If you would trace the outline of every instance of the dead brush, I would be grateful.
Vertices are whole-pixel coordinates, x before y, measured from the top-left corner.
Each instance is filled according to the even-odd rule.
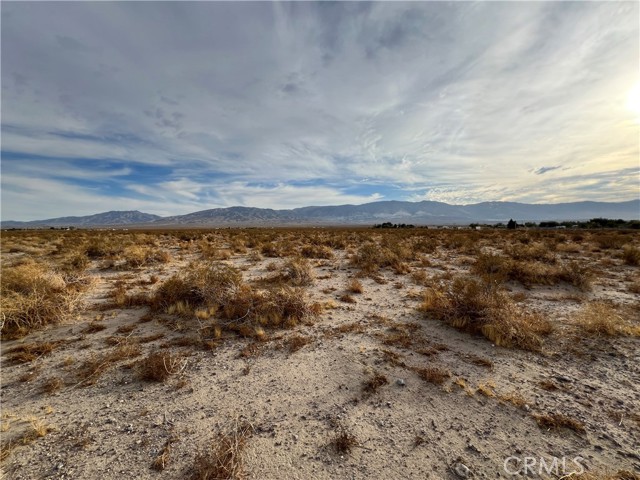
[[[85,386],[94,385],[102,375],[117,363],[140,355],[142,350],[139,345],[126,343],[101,355],[93,354],[81,364],[76,373],[78,381],[77,385]]]
[[[244,477],[243,454],[247,446],[249,438],[253,435],[254,429],[252,425],[235,417],[230,431],[217,434],[210,447],[202,450],[196,455],[190,476],[190,480],[236,480]]]
[[[300,255],[305,258],[324,259],[333,259],[334,255],[333,251],[330,247],[322,245],[306,245],[300,249]]]
[[[168,465],[170,457],[172,450],[172,445],[178,441],[178,436],[172,433],[166,441],[162,448],[158,454],[154,459],[151,465],[151,469],[158,471],[164,471]]]
[[[42,385],[41,389],[43,393],[50,395],[61,389],[64,385],[64,381],[59,377],[55,376],[47,379]]]
[[[635,247],[631,245],[625,245],[623,249],[622,258],[626,265],[635,266],[640,266],[640,248]]]
[[[582,434],[586,432],[584,425],[579,421],[561,414],[555,413],[551,414],[534,414],[532,415],[539,427],[546,430],[570,429],[577,433]]]
[[[305,258],[295,258],[288,260],[284,263],[280,277],[284,281],[294,286],[308,286],[312,285],[315,277],[315,274],[311,265]]]
[[[376,372],[369,378],[363,382],[362,388],[363,394],[365,398],[370,396],[374,394],[383,386],[389,383],[388,378],[384,375]]]
[[[224,264],[213,263],[204,265],[192,264],[188,267],[186,274],[176,274],[161,284],[156,291],[150,302],[153,309],[166,311],[172,306],[181,301],[184,305],[210,307],[222,305],[243,285],[241,272],[235,268]],[[192,312],[190,308],[185,308],[185,314],[190,315]]]
[[[640,336],[640,326],[629,323],[619,312],[614,306],[609,303],[600,301],[589,302],[578,314],[575,321],[578,328],[586,334],[593,336],[616,336],[621,335],[636,336]]]
[[[348,454],[352,451],[353,448],[359,445],[357,438],[343,425],[338,425],[337,432],[330,442],[330,445],[334,448],[335,452],[341,455]]]
[[[519,308],[506,293],[494,285],[483,283],[473,279],[457,277],[448,288],[427,289],[422,303],[419,309],[426,314],[461,330],[472,333],[481,334],[499,346],[521,348],[527,350],[538,351],[542,348],[543,338],[552,331],[551,324],[539,315],[526,312]]]
[[[346,290],[351,293],[358,294],[359,294],[363,293],[363,286],[361,282],[357,279],[355,278],[348,281],[346,286]]]
[[[305,346],[311,343],[311,338],[299,335],[295,335],[287,339],[285,342],[284,342],[289,353],[294,353],[296,352]]]
[[[63,341],[55,341],[51,342],[37,342],[19,345],[10,348],[3,352],[11,363],[29,363],[43,356],[49,355],[58,347],[64,343]]]
[[[65,279],[65,277],[43,264],[32,262],[28,262],[20,265],[8,267],[2,267],[2,281],[0,287],[0,308],[2,312],[1,333],[4,338],[14,338],[25,335],[35,329],[41,328],[49,324],[55,324],[69,317],[80,306],[80,295],[79,290],[83,287],[82,282],[72,286]]]
[[[415,367],[411,369],[424,381],[438,385],[442,385],[447,379],[451,377],[451,373],[447,370],[441,367],[429,366],[431,367]]]
[[[405,262],[412,259],[412,250],[397,243],[386,246],[379,245],[373,242],[368,242],[361,246],[355,254],[351,258],[351,263],[367,275],[374,275],[382,268],[388,267],[393,269],[396,273],[401,274],[407,273],[411,270]]]
[[[186,367],[187,361],[182,355],[178,355],[167,352],[154,351],[147,356],[136,363],[135,367],[139,378],[146,381],[164,382],[173,375],[181,373]]]

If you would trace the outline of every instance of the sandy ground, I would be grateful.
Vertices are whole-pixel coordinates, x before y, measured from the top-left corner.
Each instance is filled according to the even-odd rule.
[[[4,352],[24,342],[65,340],[54,352],[25,364],[15,364],[2,355],[2,438],[8,441],[37,426],[50,426],[50,431],[29,444],[15,448],[1,466],[6,479],[58,479],[189,478],[196,454],[210,446],[217,433],[229,430],[238,419],[254,426],[241,460],[248,479],[390,479],[511,478],[510,472],[521,471],[525,456],[537,461],[528,478],[559,478],[577,469],[574,459],[589,472],[640,471],[640,351],[638,338],[585,339],[568,336],[549,340],[541,354],[497,347],[484,338],[472,336],[430,319],[417,310],[423,288],[413,283],[410,276],[382,270],[385,283],[362,277],[363,291],[352,304],[341,301],[347,280],[358,274],[341,251],[334,260],[312,260],[317,278],[309,290],[312,301],[334,304],[317,318],[291,330],[269,331],[265,341],[228,337],[212,350],[171,344],[171,340],[189,338],[198,325],[195,319],[177,325],[161,315],[141,324],[147,308],[100,310],[115,281],[122,278],[134,289],[153,290],[156,286],[134,286],[136,280],[156,273],[161,279],[185,267],[194,254],[187,254],[167,266],[145,268],[131,272],[99,270],[95,261],[88,272],[96,278],[85,296],[85,308],[73,321],[31,334],[22,340],[1,342]],[[538,287],[527,290],[516,284],[508,286],[514,293],[523,291],[524,305],[545,315],[562,328],[586,299],[602,298],[637,307],[640,295],[626,290],[629,279],[637,278],[638,268],[617,263],[607,266],[590,293],[584,294],[570,286]],[[136,338],[158,334],[160,338],[141,344],[142,356],[119,361],[88,387],[77,383],[75,371],[85,359],[118,348],[106,342],[113,336]],[[148,352],[159,348],[182,354],[182,371],[163,383],[140,381],[131,365]],[[430,277],[468,271],[468,259],[455,253],[435,255],[424,269]],[[540,428],[534,415],[560,413],[584,423],[585,433]],[[266,265],[283,259],[248,260],[248,255],[235,255],[229,262],[242,268],[245,279],[269,276]],[[423,381],[412,368],[438,366],[451,374],[442,385]],[[349,453],[338,453],[331,442],[342,428],[351,433],[357,441]],[[169,439],[171,447],[163,472],[150,468]],[[365,392],[363,384],[378,373],[389,381],[374,392]],[[540,458],[550,463],[555,458],[568,464],[549,473],[539,468]],[[42,390],[51,377],[63,379],[64,387],[50,394]],[[309,343],[291,352],[287,339],[302,335]],[[108,328],[94,333],[82,333],[96,318]],[[396,333],[408,333],[413,342],[407,346],[393,340]],[[527,401],[517,406],[508,400],[515,392]]]

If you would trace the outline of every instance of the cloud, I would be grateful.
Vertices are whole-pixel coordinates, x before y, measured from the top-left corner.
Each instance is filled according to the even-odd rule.
[[[533,174],[534,173],[537,175],[541,175],[546,173],[550,171],[556,170],[562,167],[558,166],[552,166],[550,167],[541,167],[535,170],[534,170]]]
[[[231,204],[299,207],[312,203],[368,201],[388,185],[384,199],[512,200],[525,198],[531,201],[638,198],[638,123],[625,106],[627,93],[638,81],[638,4],[630,2],[448,3],[343,2],[245,3],[88,2],[65,4],[7,3],[2,10],[2,132],[3,170],[15,174],[2,177],[3,217],[43,216],[36,204],[53,204],[43,193],[31,188],[32,202],[8,193],[18,189],[16,173],[79,195],[96,211],[106,209],[109,202],[127,204],[161,197],[163,204],[154,211],[178,212]],[[79,202],[67,201],[48,207],[54,215],[77,214]],[[106,175],[99,164],[118,165],[127,175]],[[562,183],[562,190],[551,192],[549,179]],[[586,179],[594,179],[595,190],[582,188]],[[628,176],[614,183],[608,171]],[[56,168],[46,168],[42,158],[54,159]],[[363,186],[356,196],[349,192],[354,184]]]

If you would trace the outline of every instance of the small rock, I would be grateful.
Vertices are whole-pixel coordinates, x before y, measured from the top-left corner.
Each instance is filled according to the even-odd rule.
[[[465,465],[463,463],[457,462],[458,463],[454,464],[453,469],[455,473],[458,477],[463,478],[465,479],[469,477],[471,473],[470,469]]]
[[[399,378],[396,380],[396,384],[401,387],[407,386],[406,385],[406,383],[404,379]]]

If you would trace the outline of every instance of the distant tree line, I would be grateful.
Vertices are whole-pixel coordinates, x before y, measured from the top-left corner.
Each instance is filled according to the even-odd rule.
[[[492,228],[504,228],[513,229],[522,227],[531,228],[564,228],[595,229],[612,228],[619,229],[640,229],[640,220],[630,220],[598,218],[594,218],[587,221],[543,221],[538,223],[532,222],[527,222],[520,224],[510,220],[506,226],[503,222],[492,225],[474,223],[470,224],[471,228],[481,227]]]

